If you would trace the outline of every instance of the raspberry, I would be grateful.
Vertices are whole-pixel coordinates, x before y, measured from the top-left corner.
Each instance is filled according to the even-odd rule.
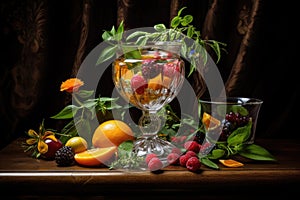
[[[190,157],[197,157],[198,158],[197,154],[193,151],[188,151],[184,154]]]
[[[190,157],[187,155],[181,155],[179,159],[179,164],[184,167],[186,167],[186,164],[188,160]]]
[[[189,151],[194,151],[195,153],[199,153],[200,149],[200,145],[195,141],[188,141],[184,143],[184,148]]]
[[[173,61],[175,62],[166,63],[163,68],[163,72],[164,76],[171,77],[172,77],[176,74],[177,74],[176,77],[180,72],[179,64],[181,64],[177,61]]]
[[[154,157],[149,161],[148,165],[148,169],[151,171],[156,171],[162,168],[163,167],[163,163],[161,161],[158,157]]]
[[[194,157],[192,157],[188,159],[186,163],[186,167],[189,171],[193,171],[194,172],[200,169],[201,165],[201,163],[198,158]]]
[[[136,74],[132,77],[131,82],[131,86],[132,90],[138,94],[140,94],[144,93],[144,91],[148,86],[147,82],[141,75],[137,74]]]
[[[149,153],[149,155],[148,153],[145,159],[146,164],[148,165],[148,164],[152,158],[157,157],[157,155],[153,153]]]
[[[180,149],[176,147],[172,148],[171,154],[172,153],[177,153],[179,155],[183,154],[182,153]]]
[[[167,160],[169,164],[173,164],[174,165],[179,164],[179,161],[180,155],[176,153],[171,153],[167,156]]]

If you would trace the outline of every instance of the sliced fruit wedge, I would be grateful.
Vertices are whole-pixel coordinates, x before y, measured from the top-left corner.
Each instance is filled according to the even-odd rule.
[[[116,146],[112,146],[112,147],[101,148],[97,148],[89,149],[85,151],[75,154],[75,156],[74,157],[76,162],[80,165],[84,166],[88,166],[92,167],[99,166],[104,164],[104,166],[106,162],[110,160],[117,150],[117,148]]]
[[[220,120],[217,119],[213,117],[209,114],[205,112],[204,111],[202,118],[202,122],[204,125],[206,129],[211,130],[212,130],[220,126],[221,124]]]
[[[218,161],[224,165],[224,166],[229,167],[240,167],[244,166],[244,164],[235,160],[231,159],[227,159],[225,160],[220,160]]]

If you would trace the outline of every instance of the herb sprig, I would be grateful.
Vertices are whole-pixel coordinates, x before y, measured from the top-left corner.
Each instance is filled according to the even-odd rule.
[[[187,7],[182,7],[178,12],[176,16],[171,20],[170,29],[167,29],[164,24],[160,24],[154,25],[155,32],[136,31],[132,33],[125,38],[123,38],[124,34],[124,29],[123,20],[120,24],[117,29],[113,26],[110,31],[106,30],[104,32],[102,35],[102,39],[107,42],[108,46],[101,52],[96,64],[98,65],[114,57],[118,49],[118,45],[124,42],[128,42],[133,40],[136,45],[140,46],[144,46],[148,41],[156,42],[175,41],[179,41],[182,43],[181,50],[181,55],[190,60],[190,70],[187,76],[190,76],[197,68],[197,64],[206,64],[208,59],[207,48],[211,48],[217,57],[216,62],[219,63],[221,56],[221,52],[227,44],[214,40],[207,40],[201,38],[201,33],[196,27],[191,24],[193,21],[193,16],[189,15],[181,16],[182,12]]]

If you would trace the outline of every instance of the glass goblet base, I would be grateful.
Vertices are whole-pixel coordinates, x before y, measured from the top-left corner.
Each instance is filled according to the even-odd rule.
[[[146,136],[148,137],[142,136],[140,137],[135,141],[133,151],[138,155],[136,156],[144,157],[144,158],[149,154],[154,153],[161,160],[163,165],[162,168],[168,166],[169,164],[167,158],[167,156],[171,153],[173,148],[175,148],[175,145],[174,145],[168,141],[162,139],[156,135],[152,136]],[[146,167],[145,170],[147,170]]]

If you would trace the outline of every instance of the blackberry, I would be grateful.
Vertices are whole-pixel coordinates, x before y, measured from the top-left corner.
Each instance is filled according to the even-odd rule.
[[[60,166],[69,166],[73,164],[74,164],[75,161],[74,156],[75,155],[71,147],[69,146],[64,146],[62,147],[56,151],[55,155],[55,159],[56,163]]]
[[[145,79],[149,79],[153,78],[159,74],[160,72],[161,74],[162,67],[163,66],[155,62],[155,60],[150,60],[150,59],[148,60],[144,60],[142,64],[142,74]]]
[[[202,144],[205,138],[205,133],[198,131],[197,131],[195,135],[194,140],[195,141],[199,144]]]

